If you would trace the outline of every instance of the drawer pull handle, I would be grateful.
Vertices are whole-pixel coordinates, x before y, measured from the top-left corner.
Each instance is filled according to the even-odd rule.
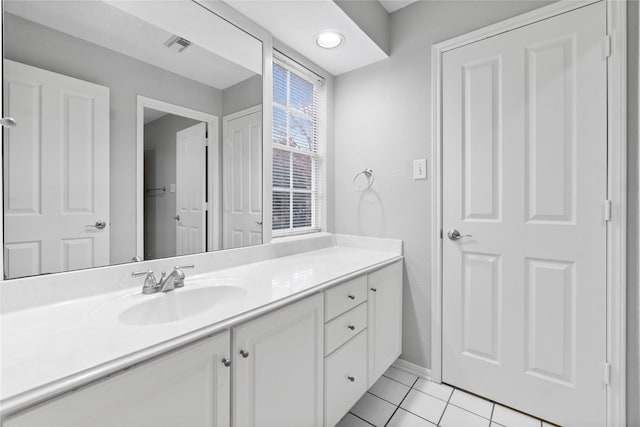
[[[355,377],[351,376],[349,376],[347,377],[350,382],[355,382]]]
[[[353,325],[348,325],[348,328],[353,331],[354,329],[355,331],[355,326]]]
[[[227,359],[228,358],[223,358],[222,360],[222,364],[226,367],[230,367],[231,363],[231,360]]]
[[[243,358],[247,358],[249,356],[249,352],[247,350],[243,350],[241,349],[239,353],[240,353],[240,354]]]
[[[371,288],[370,287],[371,291],[376,292],[377,292],[377,288]]]
[[[355,298],[355,296],[351,294],[349,294],[348,297],[349,299],[354,300]]]

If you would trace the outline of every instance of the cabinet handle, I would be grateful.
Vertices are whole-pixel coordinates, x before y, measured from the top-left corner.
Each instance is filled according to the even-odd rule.
[[[354,300],[355,298],[355,296],[351,294],[349,294],[348,297],[349,299]]]
[[[230,367],[231,365],[231,360],[227,359],[228,358],[223,358],[222,360],[222,364],[226,367]]]
[[[347,377],[350,382],[355,382],[355,377],[351,376],[349,376]]]
[[[348,325],[348,328],[353,331],[354,329],[355,331],[355,326],[353,325]]]
[[[377,292],[377,288],[370,288],[371,291],[376,292]]]
[[[240,353],[240,354],[243,358],[247,358],[249,356],[249,352],[247,350],[243,350],[241,349],[239,353]]]

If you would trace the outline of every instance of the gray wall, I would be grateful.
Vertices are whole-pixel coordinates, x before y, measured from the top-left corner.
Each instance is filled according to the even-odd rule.
[[[433,44],[548,4],[539,1],[420,1],[391,14],[391,55],[389,59],[337,77],[335,93],[335,180],[342,185],[335,186],[335,232],[404,239],[405,258],[403,359],[427,368],[431,367],[430,352],[430,274],[431,262],[430,243],[434,237],[430,232],[432,194],[429,181],[413,181],[412,176],[412,160],[419,158],[428,158],[428,176],[431,180],[431,98],[430,49]],[[629,2],[629,71],[629,239],[627,408],[629,426],[640,426],[638,383],[639,379],[638,330],[638,102],[638,1]],[[376,173],[374,192],[358,194],[350,187],[354,174],[370,166]]]
[[[176,256],[176,222],[174,218],[176,214],[176,192],[170,192],[170,185],[176,183],[176,132],[191,127],[201,122],[184,117],[168,114],[149,123],[144,126],[144,173],[145,189],[166,187],[167,192],[157,191],[145,192],[144,209],[145,222],[144,227],[144,259],[153,259],[172,256]]]
[[[111,177],[110,181],[111,263],[128,262],[136,253],[136,96],[141,95],[220,116],[222,112],[220,91],[216,89],[163,70],[132,58],[50,29],[10,14],[4,14],[4,53],[6,58],[101,85],[110,87],[110,103],[111,115],[110,134],[111,144],[110,151]]]
[[[257,105],[262,105],[262,75],[256,75],[227,88],[222,91],[222,117]]]

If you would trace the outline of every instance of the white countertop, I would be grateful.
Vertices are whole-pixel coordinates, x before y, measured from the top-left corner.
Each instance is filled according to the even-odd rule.
[[[193,276],[187,275],[184,288],[174,292],[210,285],[232,284],[246,290],[246,296],[197,315],[179,321],[140,326],[124,325],[117,319],[122,310],[150,299],[167,297],[163,294],[145,295],[140,294],[142,286],[4,314],[0,318],[1,345],[0,350],[0,409],[4,415],[97,378],[107,375],[124,367],[228,328],[263,313],[324,289],[350,277],[381,267],[401,259],[401,255],[394,251],[364,249],[351,247],[334,246],[327,248]]]

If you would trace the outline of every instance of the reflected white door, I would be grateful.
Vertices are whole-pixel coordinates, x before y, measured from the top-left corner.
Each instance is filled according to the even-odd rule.
[[[4,60],[4,114],[17,120],[16,128],[4,129],[4,259],[5,275],[9,278],[79,269],[109,264],[109,88],[8,60]]]
[[[443,56],[443,338],[443,381],[564,426],[605,426],[606,387],[602,378],[606,357],[606,226],[602,208],[607,196],[606,63],[602,53],[606,19],[604,1],[447,52]],[[467,237],[452,241],[446,233],[454,228]]]
[[[230,117],[225,117],[223,121],[223,198],[224,202],[223,227],[223,247],[227,249],[262,244],[262,120],[261,109],[253,108],[241,113],[237,113]]]
[[[204,252],[206,247],[206,230],[205,226],[206,214],[205,182],[206,178],[206,138],[207,124],[203,122],[176,133],[176,208],[177,212],[176,219],[176,247],[177,255],[183,255]]]

